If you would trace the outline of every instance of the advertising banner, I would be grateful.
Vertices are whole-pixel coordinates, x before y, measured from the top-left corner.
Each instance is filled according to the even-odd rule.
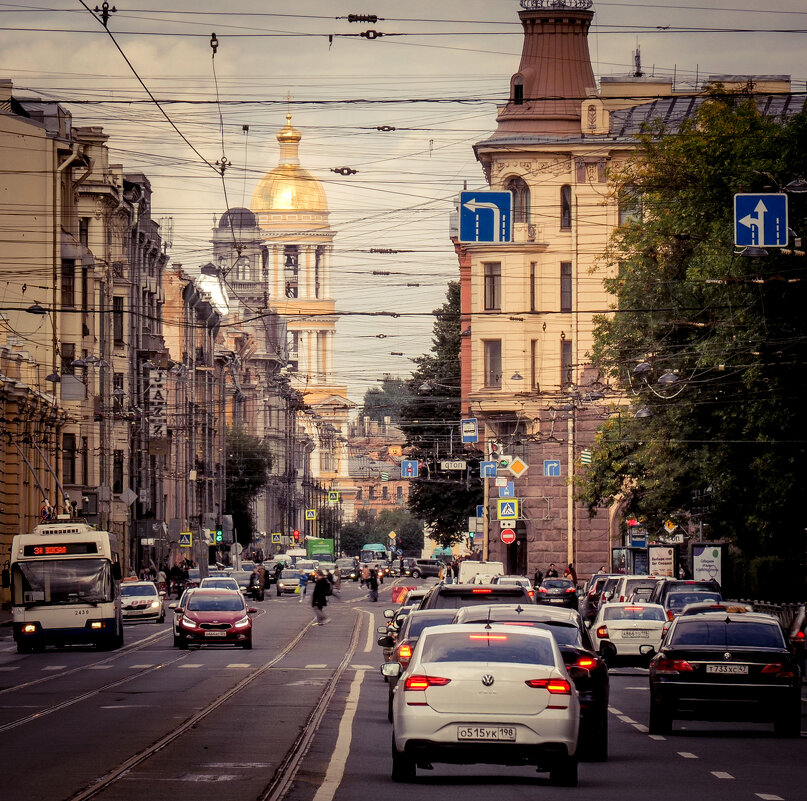
[[[667,546],[648,546],[648,564],[649,574],[662,577],[676,577],[676,569],[675,548]]]
[[[693,543],[692,548],[692,578],[696,580],[708,580],[713,579],[722,585],[722,546],[713,544]]]

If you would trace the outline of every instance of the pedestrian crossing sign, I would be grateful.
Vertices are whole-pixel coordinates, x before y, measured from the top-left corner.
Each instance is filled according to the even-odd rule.
[[[317,519],[317,513],[316,509],[305,509],[305,519],[313,521]]]
[[[180,532],[179,535],[179,542],[178,540],[179,547],[192,547],[192,532]]]
[[[280,544],[282,541],[282,534],[280,533],[272,533],[271,536],[271,542],[274,544]]]
[[[497,516],[499,520],[512,520],[518,518],[518,513],[519,501],[516,499],[501,499],[497,499]]]
[[[334,503],[339,503],[339,491],[328,491],[328,501]]]

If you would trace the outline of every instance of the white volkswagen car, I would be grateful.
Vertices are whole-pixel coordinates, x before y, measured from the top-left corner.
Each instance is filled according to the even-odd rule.
[[[641,655],[640,649],[642,645],[652,645],[654,651],[658,651],[667,619],[664,608],[658,604],[627,602],[614,602],[602,605],[589,631],[594,647],[607,662],[612,662],[614,658],[629,658],[647,663],[647,658]]]
[[[576,753],[580,712],[578,697],[553,636],[546,630],[494,624],[438,625],[423,630],[407,668],[402,673],[400,662],[386,663],[381,672],[388,676],[400,675],[393,698],[392,781],[405,782],[415,779],[417,766],[428,768],[432,763],[530,765],[549,772],[552,783],[576,787],[578,758]]]

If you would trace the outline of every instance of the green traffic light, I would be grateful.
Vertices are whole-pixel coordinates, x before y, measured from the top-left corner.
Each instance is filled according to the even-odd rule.
[[[216,542],[222,542],[223,540],[223,533],[221,530],[217,530],[219,531],[216,531]]]

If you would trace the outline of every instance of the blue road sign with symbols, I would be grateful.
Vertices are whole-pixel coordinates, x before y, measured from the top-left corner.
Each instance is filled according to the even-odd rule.
[[[459,238],[461,242],[507,243],[512,241],[512,192],[476,191],[474,192],[461,192],[459,210]]]
[[[495,478],[497,475],[497,463],[493,461],[482,461],[480,464],[480,476],[483,478]]]
[[[419,463],[415,460],[401,460],[401,478],[417,478],[419,474]]]
[[[514,498],[515,496],[514,481],[508,481],[506,485],[498,488],[500,498]]]
[[[735,194],[734,199],[735,244],[739,246],[758,247],[786,247],[788,243],[788,216],[787,195],[783,193],[764,193],[760,194]]]
[[[544,477],[561,477],[561,464],[560,460],[544,460]]]
[[[483,518],[485,513],[485,509],[484,505],[477,505],[476,508],[476,517],[479,518]]]
[[[478,422],[476,418],[461,419],[461,439],[462,443],[478,443]]]
[[[178,543],[180,547],[192,547],[192,532],[180,532],[179,537]]]

